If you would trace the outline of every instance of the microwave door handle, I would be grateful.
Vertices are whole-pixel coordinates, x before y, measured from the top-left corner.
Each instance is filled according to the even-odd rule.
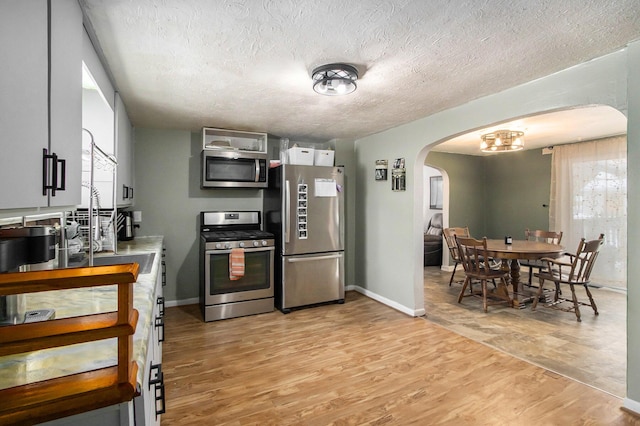
[[[255,177],[254,182],[259,182],[260,176],[260,161],[259,159],[255,159]]]
[[[290,181],[286,179],[285,184],[284,204],[285,216],[284,224],[285,242],[288,243],[290,242],[290,185]]]

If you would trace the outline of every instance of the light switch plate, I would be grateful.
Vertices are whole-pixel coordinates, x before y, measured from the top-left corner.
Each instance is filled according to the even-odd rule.
[[[142,222],[142,212],[140,211],[133,211],[133,221],[138,223]]]

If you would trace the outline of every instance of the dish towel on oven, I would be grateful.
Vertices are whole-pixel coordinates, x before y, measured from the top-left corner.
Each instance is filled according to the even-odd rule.
[[[245,254],[243,248],[232,248],[229,257],[229,276],[230,280],[237,280],[243,277],[245,273]]]

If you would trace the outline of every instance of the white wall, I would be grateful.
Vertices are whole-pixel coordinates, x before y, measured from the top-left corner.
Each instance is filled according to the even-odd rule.
[[[628,212],[627,236],[628,244],[627,249],[628,255],[627,278],[628,282],[627,311],[627,398],[624,405],[640,414],[640,288],[637,284],[636,277],[640,276],[640,262],[631,261],[640,250],[640,168],[634,166],[640,164],[640,72],[640,42],[635,42],[629,46],[628,51],[628,113],[627,154],[628,168],[627,172],[628,182]]]

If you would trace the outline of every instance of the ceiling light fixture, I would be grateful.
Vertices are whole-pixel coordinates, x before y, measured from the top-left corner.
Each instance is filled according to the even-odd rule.
[[[355,67],[345,64],[340,63],[325,65],[318,67],[312,71],[313,87],[314,91],[320,94],[333,96],[338,95],[342,95],[351,93],[357,89],[356,81],[358,77],[358,73]]]
[[[482,141],[480,147],[482,152],[492,153],[493,152],[508,152],[522,150],[524,147],[524,132],[520,131],[504,130],[498,130],[481,136]]]

